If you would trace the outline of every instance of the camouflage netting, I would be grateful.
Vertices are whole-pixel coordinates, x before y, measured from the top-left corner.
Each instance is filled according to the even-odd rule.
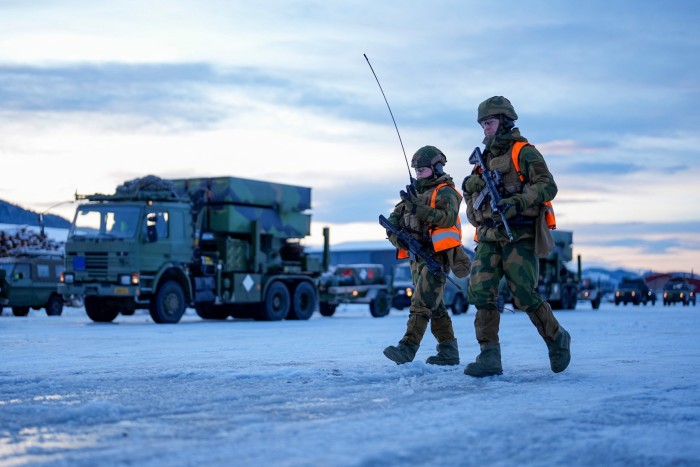
[[[58,242],[36,232],[29,230],[24,226],[13,233],[0,230],[0,257],[12,256],[24,249],[36,249],[57,251],[61,251],[65,248],[63,242]]]
[[[127,181],[120,185],[116,189],[116,194],[125,195],[133,194],[146,191],[149,192],[162,192],[175,193],[175,186],[171,181],[162,179],[153,175],[147,175],[147,176]]]

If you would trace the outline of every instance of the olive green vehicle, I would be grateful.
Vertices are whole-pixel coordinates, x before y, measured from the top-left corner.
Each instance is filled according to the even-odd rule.
[[[0,288],[5,289],[0,291],[0,307],[10,307],[15,316],[27,316],[30,309],[39,310],[44,307],[48,316],[62,315],[64,300],[57,290],[59,279],[64,267],[63,252],[26,248],[22,248],[12,252],[11,256],[0,257],[0,274],[4,275],[4,280],[0,280]]]
[[[321,276],[318,287],[320,296],[319,311],[322,316],[330,317],[334,314],[338,305],[351,303],[368,304],[370,312],[373,317],[383,317],[389,314],[391,306],[391,288],[384,274],[384,266],[380,264],[340,264],[333,267]]]
[[[120,314],[132,314],[137,309],[148,309],[155,323],[178,323],[187,307],[193,307],[200,318],[222,320],[230,316],[263,320],[308,319],[317,307],[318,295],[315,279],[323,272],[320,261],[306,254],[299,241],[310,232],[311,188],[230,177],[165,180],[148,176],[122,184],[113,195],[75,195],[83,203],[79,205],[65,245],[66,265],[59,291],[64,297],[83,296],[87,315],[95,322],[111,322]]]

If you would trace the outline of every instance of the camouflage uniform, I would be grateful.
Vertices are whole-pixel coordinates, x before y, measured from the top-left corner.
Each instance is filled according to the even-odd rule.
[[[469,190],[468,178],[478,176],[475,172],[464,180],[463,185],[468,221],[477,228],[478,243],[472,268],[468,296],[470,301],[477,309],[474,323],[476,337],[482,351],[475,361],[465,369],[465,373],[474,376],[487,376],[501,373],[499,333],[500,316],[497,305],[500,277],[505,276],[516,307],[526,313],[549,348],[552,371],[559,372],[566,368],[570,359],[569,349],[570,336],[559,324],[549,305],[537,292],[538,269],[539,263],[535,251],[535,236],[536,220],[542,203],[553,199],[557,193],[557,187],[540,152],[533,146],[524,146],[520,153],[520,170],[526,182],[521,182],[512,161],[511,151],[514,141],[528,142],[512,124],[517,117],[514,111],[500,109],[503,113],[511,115],[494,114],[502,119],[496,136],[484,138],[485,147],[484,160],[489,169],[500,171],[504,185],[499,188],[501,197],[514,199],[517,214],[507,219],[513,235],[513,241],[509,240],[498,215],[494,215],[488,202],[478,211],[473,208],[480,191],[473,192]],[[484,102],[480,108],[480,122],[493,115],[482,116],[482,107],[497,99],[503,99],[506,109],[513,109],[507,99],[497,96]]]
[[[409,316],[405,335],[400,341],[398,347],[391,346],[384,350],[385,355],[397,363],[412,361],[428,326],[438,342],[438,355],[429,358],[427,363],[444,364],[459,364],[457,344],[453,329],[452,321],[445,306],[443,298],[445,286],[445,276],[436,276],[431,273],[423,260],[417,257],[410,259],[410,267],[415,288],[411,301]],[[414,185],[417,191],[416,210],[412,213],[403,200],[397,204],[388,219],[393,225],[408,232],[423,245],[423,251],[432,252],[433,259],[443,266],[443,270],[447,272],[456,260],[457,248],[435,252],[431,240],[430,229],[434,227],[450,227],[455,225],[458,217],[461,198],[454,188],[454,182],[448,174],[434,173],[433,177],[415,180]],[[434,209],[430,207],[431,197],[435,188],[442,183],[449,185],[440,188],[437,194]],[[394,234],[388,233],[390,242],[398,249],[404,249]],[[418,151],[430,148],[440,151],[430,145]]]

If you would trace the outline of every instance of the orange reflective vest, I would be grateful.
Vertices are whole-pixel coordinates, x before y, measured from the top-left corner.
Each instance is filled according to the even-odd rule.
[[[431,239],[435,253],[453,248],[457,246],[462,246],[462,238],[461,221],[458,215],[454,226],[448,227],[434,227],[430,229]],[[430,207],[434,209],[436,206],[436,199],[438,191],[443,187],[448,186],[455,190],[461,202],[462,196],[453,186],[446,183],[442,183],[435,188],[431,196]],[[409,255],[407,250],[399,249],[397,252],[397,259],[408,259]]]
[[[513,144],[511,155],[513,164],[521,182],[526,182],[520,170],[519,159],[519,154],[523,147],[531,144],[526,142],[518,141]],[[553,206],[550,200],[543,203],[545,210],[545,219],[550,230],[556,230],[556,221]],[[474,235],[474,241],[478,243],[478,228]]]
[[[521,182],[525,181],[523,176],[520,170],[519,159],[519,154],[522,148],[527,145],[531,145],[528,143],[519,141],[514,143],[512,150],[512,160],[517,173],[519,177]],[[556,230],[556,220],[553,207],[551,201],[542,202],[545,207],[545,219],[550,230]]]

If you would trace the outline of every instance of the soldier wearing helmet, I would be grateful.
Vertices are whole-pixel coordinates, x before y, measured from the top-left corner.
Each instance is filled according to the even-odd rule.
[[[461,197],[452,180],[443,170],[448,158],[435,146],[423,146],[412,156],[411,166],[415,169],[416,180],[400,192],[401,200],[395,207],[388,219],[394,226],[407,232],[420,243],[424,252],[429,252],[434,260],[440,264],[446,273],[450,268],[459,277],[466,277],[470,268],[470,261],[462,246],[459,213]],[[403,337],[396,346],[390,346],[384,349],[385,356],[398,364],[413,361],[429,323],[431,332],[437,340],[437,355],[429,356],[426,362],[430,364],[447,365],[459,365],[459,353],[451,319],[446,309],[443,299],[445,284],[445,275],[432,275],[422,258],[410,254],[395,234],[387,230],[388,239],[397,249],[397,258],[409,259],[414,286],[407,326]]]
[[[553,315],[551,307],[537,291],[539,246],[535,242],[543,237],[535,233],[543,230],[548,234],[547,225],[542,223],[545,218],[544,204],[554,199],[558,189],[541,153],[522,136],[515,124],[518,117],[510,101],[502,96],[494,96],[482,102],[478,108],[477,120],[484,132],[484,161],[490,171],[499,171],[503,183],[498,188],[501,199],[498,206],[510,225],[513,236],[512,242],[507,238],[500,213],[492,213],[490,203],[483,203],[481,210],[474,207],[485,186],[480,170],[476,166],[470,175],[464,179],[462,186],[469,221],[476,229],[475,238],[478,243],[470,277],[469,300],[477,309],[474,323],[476,338],[480,345],[480,352],[475,361],[466,366],[464,373],[476,377],[502,374],[501,353],[499,335],[500,316],[497,303],[499,281],[504,275],[517,309],[525,311],[547,345],[551,369],[557,373],[565,370],[570,361],[570,336]]]

